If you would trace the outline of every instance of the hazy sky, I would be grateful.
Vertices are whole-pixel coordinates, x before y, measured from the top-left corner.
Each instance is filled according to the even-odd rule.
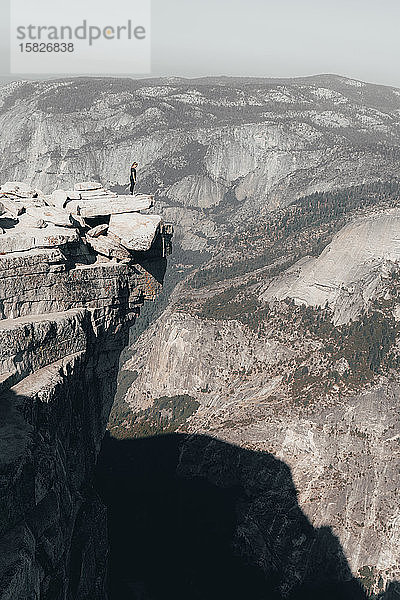
[[[186,76],[225,75],[283,77],[321,73],[336,73],[374,82],[400,86],[400,0],[152,0],[152,75],[177,75]],[[0,68],[2,75],[7,73],[7,29],[6,0],[0,0],[3,16],[0,20],[0,39],[2,62]],[[99,8],[105,1],[109,5],[110,0],[98,0]],[[134,19],[134,14],[126,17]]]

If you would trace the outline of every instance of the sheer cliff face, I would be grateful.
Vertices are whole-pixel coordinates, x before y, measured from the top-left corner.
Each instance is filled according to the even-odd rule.
[[[0,596],[3,600],[36,598],[103,599],[107,562],[106,510],[92,489],[92,473],[106,426],[115,391],[120,353],[127,342],[128,330],[146,299],[154,298],[161,284],[165,267],[163,225],[154,229],[146,251],[132,252],[106,234],[111,211],[120,211],[121,198],[109,196],[105,207],[101,197],[106,191],[98,192],[99,198],[84,199],[85,192],[63,193],[62,207],[56,210],[45,196],[34,190],[30,193],[19,183],[0,188],[2,207],[0,245],[0,372]],[[97,201],[101,235],[78,213],[67,196],[79,197],[80,213],[93,208],[93,202]],[[118,259],[107,256],[110,247],[128,255]],[[136,214],[135,221],[146,218],[138,213],[124,213],[126,223]],[[31,210],[39,211],[36,221],[28,216]],[[135,199],[130,198],[131,210],[135,210]],[[51,224],[55,218],[65,226]],[[17,214],[13,218],[8,211],[14,209]],[[97,240],[97,252],[93,248],[93,239]],[[144,244],[138,231],[137,238]]]
[[[399,528],[400,514],[397,496],[399,453],[399,260],[400,244],[398,234],[399,189],[388,186],[385,190],[350,190],[342,197],[347,210],[351,198],[362,197],[363,215],[358,209],[345,215],[347,222],[315,256],[306,256],[315,231],[322,241],[327,223],[320,219],[315,208],[335,205],[335,211],[329,211],[329,223],[338,223],[340,207],[338,195],[321,195],[283,213],[281,221],[266,222],[242,235],[243,255],[237,252],[236,240],[222,240],[215,258],[178,286],[166,311],[138,340],[124,369],[136,375],[125,397],[131,413],[118,435],[140,434],[153,413],[158,414],[157,428],[210,435],[245,449],[272,454],[290,466],[301,508],[315,527],[330,526],[340,541],[353,574],[362,581],[369,593],[379,594],[400,577]],[[262,533],[269,516],[259,517],[256,508],[263,501],[261,492],[244,511],[238,503],[238,534],[269,543],[269,534]],[[212,481],[213,469],[218,470],[218,459],[211,450],[199,455],[198,462],[185,463],[185,448],[190,442],[185,440],[176,473],[184,471],[187,477],[204,477]],[[160,398],[190,397],[195,407],[182,424],[160,410]],[[280,248],[288,261],[293,246],[302,257],[289,267],[279,262]],[[289,560],[298,582],[306,576],[300,561],[295,557]],[[260,565],[265,558],[261,542],[259,550],[255,543],[251,563]],[[246,543],[238,543],[238,553],[247,556]],[[240,485],[240,468],[229,484]],[[284,536],[276,535],[276,546],[284,542]],[[273,230],[274,245],[265,233]],[[288,575],[285,586],[295,585]],[[286,232],[292,222],[295,233]],[[229,483],[222,475],[222,488]]]
[[[230,321],[202,320],[186,314],[172,312],[161,317],[136,345],[134,357],[123,367],[139,374],[126,397],[133,413],[133,435],[144,430],[140,425],[144,414],[159,411],[158,398],[188,395],[200,405],[196,412],[176,429],[198,435],[206,434],[244,449],[272,454],[290,467],[300,507],[315,528],[329,526],[338,537],[353,574],[361,579],[369,591],[379,593],[391,582],[399,579],[399,508],[397,499],[399,482],[399,376],[383,377],[356,393],[343,390],[335,366],[340,369],[336,359],[330,363],[331,374],[317,371],[321,353],[301,339],[301,334],[291,343],[284,332],[277,341],[274,335],[256,334],[245,326]],[[255,565],[264,560],[261,540],[271,542],[266,523],[269,514],[251,515],[262,500],[256,493],[249,509],[238,506],[238,530],[262,547],[254,546],[250,561]],[[219,460],[211,448],[188,463],[181,457],[177,466],[177,473],[184,471],[187,478],[202,477],[208,479],[218,469]],[[234,470],[227,479],[221,476],[220,485],[242,485],[251,487],[254,482]],[[289,561],[296,580],[301,582],[307,571],[294,555]],[[246,545],[238,542],[238,555],[246,554]],[[290,588],[297,584],[289,577],[282,583]],[[284,543],[285,535],[276,533],[276,544]],[[321,394],[316,388],[318,383],[327,388]],[[165,418],[165,430],[175,424]],[[371,568],[371,576],[364,582],[363,575]],[[310,370],[305,374],[296,373],[296,368]],[[299,384],[299,390],[294,393],[292,386]],[[149,351],[150,338],[154,348]],[[344,571],[339,578],[349,576]],[[283,327],[291,327],[286,320]],[[287,386],[286,377],[292,380]],[[340,385],[334,383],[336,376]]]

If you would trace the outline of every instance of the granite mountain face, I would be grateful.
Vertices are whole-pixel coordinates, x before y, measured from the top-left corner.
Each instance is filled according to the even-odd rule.
[[[234,224],[289,204],[298,198],[317,191],[331,190],[392,177],[399,172],[400,94],[398,90],[333,76],[321,76],[294,80],[208,79],[191,81],[175,79],[140,81],[112,79],[79,79],[55,81],[15,83],[1,88],[0,127],[2,161],[0,167],[1,181],[26,181],[44,191],[70,187],[75,181],[83,179],[101,180],[104,185],[128,186],[130,165],[133,159],[139,162],[139,191],[153,190],[162,204],[165,216],[178,225],[177,235],[185,249],[197,251],[212,248],[222,232],[229,232]]]
[[[340,541],[353,574],[362,581],[369,594],[379,595],[399,578],[398,529],[399,510],[397,500],[399,452],[398,384],[399,354],[399,279],[398,262],[400,242],[396,225],[399,212],[399,186],[393,183],[383,186],[365,186],[343,192],[314,195],[247,231],[222,240],[215,256],[177,285],[163,314],[137,339],[120,377],[134,376],[123,400],[115,403],[110,424],[115,436],[126,437],[178,431],[196,435],[210,435],[236,446],[275,456],[290,466],[300,506],[315,527],[331,526]],[[246,539],[269,539],[259,515],[238,506],[238,529]],[[186,476],[211,478],[209,447],[187,465],[183,450],[175,468]],[[289,571],[295,573],[295,581],[281,581],[280,593],[295,592],[296,581],[307,581],[308,574],[293,557]],[[261,564],[266,560],[264,544],[254,546],[250,564]],[[220,486],[232,484],[236,477],[221,476]],[[299,538],[311,544],[307,531],[300,529]],[[350,208],[352,193],[363,207]],[[327,219],[314,207],[329,208]],[[176,408],[185,406],[184,417]]]
[[[66,188],[85,175],[121,193],[128,184],[130,162],[139,161],[139,192],[156,192],[157,212],[176,226],[175,247],[159,302],[142,313],[125,357],[109,428],[114,437],[132,438],[163,433],[184,433],[169,467],[178,479],[202,482],[222,490],[240,490],[232,508],[236,521],[228,544],[246,564],[267,576],[273,571],[276,597],[296,597],[296,591],[322,569],[316,555],[335,557],[331,581],[345,583],[355,576],[370,595],[391,597],[395,580],[400,580],[398,483],[399,330],[400,190],[400,90],[333,76],[322,76],[292,80],[220,79],[187,80],[173,79],[143,81],[82,79],[12,84],[0,89],[1,180],[28,180],[41,189]],[[286,486],[267,456],[272,456],[290,467],[293,481]],[[330,526],[343,550],[324,553],[326,528]],[[280,498],[279,528],[271,513],[270,494]],[[294,488],[301,513],[291,511]],[[294,533],[285,538],[288,522]]]

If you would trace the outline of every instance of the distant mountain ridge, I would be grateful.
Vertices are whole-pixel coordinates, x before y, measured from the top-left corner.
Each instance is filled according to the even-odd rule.
[[[155,191],[166,217],[178,224],[177,237],[186,249],[212,250],[213,242],[237,220],[242,221],[316,191],[331,190],[397,176],[400,171],[400,90],[365,83],[337,76],[321,75],[308,78],[269,80],[245,78],[225,78],[138,80],[111,78],[83,78],[12,83],[0,89],[0,174],[3,180],[31,180],[32,184],[45,190],[68,187],[78,178],[99,179],[105,184],[120,187],[128,186],[129,165],[134,158],[139,162],[139,191]]]

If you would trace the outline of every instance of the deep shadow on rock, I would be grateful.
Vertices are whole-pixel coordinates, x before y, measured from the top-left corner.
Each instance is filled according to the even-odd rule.
[[[107,404],[101,393],[103,383],[101,377],[97,377],[97,387],[91,377],[85,378],[83,357],[71,357],[70,361],[64,360],[65,368],[62,379],[54,364],[49,367],[47,386],[43,373],[35,375],[38,392],[47,393],[47,402],[37,397],[34,390],[35,380],[28,377],[31,397],[10,390],[0,397],[0,600],[101,600],[105,599],[105,573],[107,561],[107,528],[105,507],[92,487],[94,466],[103,431],[103,412]],[[109,387],[104,391],[114,390],[115,385],[109,376]],[[115,361],[118,365],[119,352],[115,351]],[[50,387],[50,377],[54,377],[54,386]]]
[[[157,261],[145,260],[141,258],[140,253],[136,253],[136,257],[137,263],[141,265],[145,270],[148,273],[159,283],[162,285],[164,281],[165,274],[167,265],[167,260],[164,258]],[[155,245],[162,243],[159,237]]]
[[[384,598],[384,600],[400,600],[400,582],[396,581],[390,583],[387,590],[386,590],[385,594],[382,595],[382,598]]]
[[[136,440],[118,440],[105,436],[97,474],[98,489],[109,510],[110,561],[109,578],[110,600],[140,599],[145,600],[185,599],[214,600],[247,598],[252,600],[288,598],[292,600],[309,599],[361,600],[367,597],[358,582],[353,577],[339,542],[328,526],[315,530],[297,503],[297,494],[288,466],[267,453],[248,451],[205,436],[168,435]]]

